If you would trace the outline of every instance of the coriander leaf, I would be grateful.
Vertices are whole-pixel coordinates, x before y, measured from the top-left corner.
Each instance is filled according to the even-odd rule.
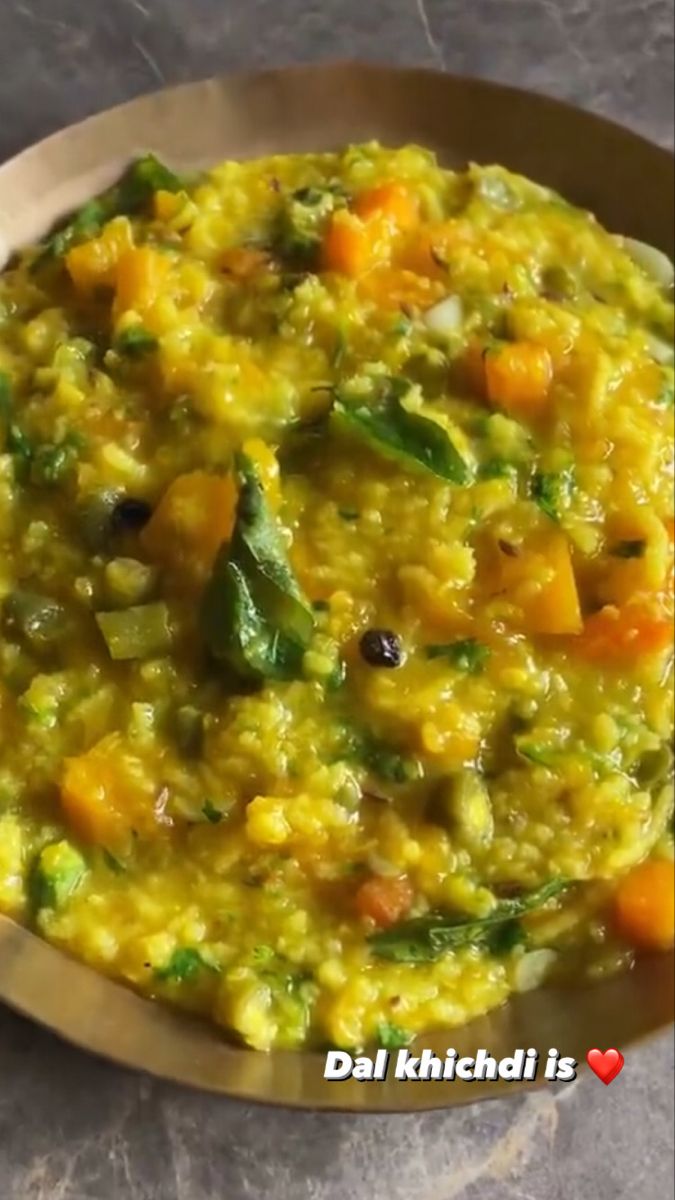
[[[347,734],[348,743],[346,752],[348,757],[359,763],[380,780],[391,783],[400,784],[412,782],[421,777],[420,764],[415,758],[401,753],[388,743],[366,731],[348,729]]]
[[[266,944],[258,944],[253,948],[252,955],[253,960],[258,963],[267,963],[271,962],[277,957],[272,947]]]
[[[388,1050],[395,1050],[408,1046],[412,1040],[413,1035],[409,1033],[400,1027],[386,1022],[380,1022],[377,1027],[376,1032],[376,1040],[379,1046]]]
[[[13,420],[13,398],[11,382],[8,375],[4,372],[0,372],[0,447],[6,450],[13,458],[15,475],[17,479],[23,479],[27,475],[34,452],[33,443]]]
[[[563,471],[546,473],[538,471],[534,474],[531,485],[531,494],[532,498],[538,506],[549,518],[557,523],[560,521],[562,511],[567,504],[573,487],[573,475],[571,469]]]
[[[14,460],[16,474],[19,479],[26,479],[34,453],[34,445],[30,438],[16,424],[10,424],[6,438],[6,448]]]
[[[216,965],[206,961],[198,950],[190,947],[182,947],[174,950],[167,964],[155,970],[156,977],[161,980],[180,982],[192,981],[205,969],[219,974],[220,968]]]
[[[37,446],[32,454],[31,473],[31,480],[38,485],[53,486],[59,484],[68,476],[77,464],[81,442],[77,436],[66,436],[59,444],[43,443]]]
[[[384,743],[372,740],[364,747],[363,762],[373,773],[386,782],[403,784],[418,779],[420,775],[419,765],[415,759],[401,754]]]
[[[347,673],[346,663],[342,659],[338,659],[335,665],[328,675],[323,680],[325,691],[330,692],[336,691],[344,684]]]
[[[524,913],[541,907],[570,885],[567,880],[553,879],[535,890],[507,900],[500,901],[490,915],[484,918],[460,917],[436,912],[404,921],[386,930],[375,933],[368,939],[374,954],[378,957],[397,962],[423,962],[434,961],[447,951],[468,945],[489,946],[496,930]]]
[[[400,316],[397,318],[390,331],[393,336],[398,337],[404,337],[409,335],[413,328],[413,322],[409,316],[402,312]]]
[[[444,428],[435,421],[418,413],[409,412],[401,401],[413,385],[405,378],[385,377],[375,381],[373,398],[364,398],[353,394],[348,387],[337,387],[330,423],[337,432],[361,439],[379,453],[416,469],[421,469],[449,482],[466,485],[470,479],[469,468]]]
[[[202,813],[208,822],[214,824],[220,823],[223,817],[222,811],[216,808],[209,799],[206,799],[202,807]]]
[[[272,1008],[272,1017],[277,1023],[280,1037],[279,1048],[288,1048],[300,1045],[306,1038],[312,1011],[317,995],[317,989],[310,972],[297,967],[275,954],[270,947],[262,946],[253,951],[258,960],[256,974],[268,989]]]
[[[425,647],[425,654],[428,659],[445,658],[454,666],[468,674],[476,675],[481,673],[490,655],[489,647],[472,638],[445,644],[432,644]]]
[[[33,907],[37,911],[46,908],[58,910],[64,907],[68,900],[83,880],[87,871],[87,866],[81,854],[66,839],[43,847],[33,865],[29,882],[30,896]]]
[[[283,259],[297,268],[312,266],[318,255],[323,228],[326,220],[337,207],[344,205],[345,197],[341,190],[328,186],[310,186],[297,189],[283,200],[275,241],[277,251]]]
[[[115,342],[115,349],[121,354],[130,359],[138,360],[157,350],[159,343],[156,337],[139,325],[133,325],[119,334]]]

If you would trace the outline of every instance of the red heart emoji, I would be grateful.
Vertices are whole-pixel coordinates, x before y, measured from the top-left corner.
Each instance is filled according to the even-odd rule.
[[[609,1049],[603,1052],[595,1047],[587,1052],[587,1062],[592,1070],[606,1086],[620,1073],[624,1065],[624,1058],[620,1051],[614,1048]]]

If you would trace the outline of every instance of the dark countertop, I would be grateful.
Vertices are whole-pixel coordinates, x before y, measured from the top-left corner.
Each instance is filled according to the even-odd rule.
[[[667,1034],[628,1054],[624,1073],[607,1088],[588,1075],[560,1091],[416,1117],[354,1117],[264,1110],[187,1092],[128,1073],[82,1055],[5,1011],[0,1011],[0,1200],[352,1200],[623,1200],[664,1200],[673,1186],[673,1039]],[[479,0],[104,0],[18,0],[0,5],[0,160],[59,126],[146,90],[231,69],[321,58],[363,58],[436,66],[534,87],[615,117],[667,145],[673,141],[673,29],[671,0]]]

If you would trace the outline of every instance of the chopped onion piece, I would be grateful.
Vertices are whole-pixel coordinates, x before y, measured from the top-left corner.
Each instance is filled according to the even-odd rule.
[[[624,237],[620,239],[622,247],[635,264],[641,268],[654,282],[665,289],[672,288],[675,278],[675,269],[672,263],[665,253],[651,245],[629,237]]]
[[[546,948],[542,948],[526,952],[517,964],[514,971],[514,986],[516,991],[523,992],[531,990],[541,985],[545,979],[557,957],[556,951]]]
[[[463,309],[461,299],[455,295],[451,295],[437,303],[424,314],[424,322],[430,331],[441,334],[452,334],[460,329],[463,319]]]

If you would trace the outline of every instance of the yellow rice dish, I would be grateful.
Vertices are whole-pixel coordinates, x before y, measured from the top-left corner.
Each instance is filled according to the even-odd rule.
[[[338,153],[226,163],[204,175],[180,178],[150,155],[39,245],[22,250],[0,275],[0,909],[95,968],[145,993],[212,1018],[233,1038],[258,1049],[403,1044],[418,1032],[455,1026],[546,980],[580,982],[630,967],[634,954],[666,947],[673,941],[672,753],[673,391],[672,267],[659,251],[614,235],[554,193],[496,166],[448,172],[423,149],[364,145]]]

